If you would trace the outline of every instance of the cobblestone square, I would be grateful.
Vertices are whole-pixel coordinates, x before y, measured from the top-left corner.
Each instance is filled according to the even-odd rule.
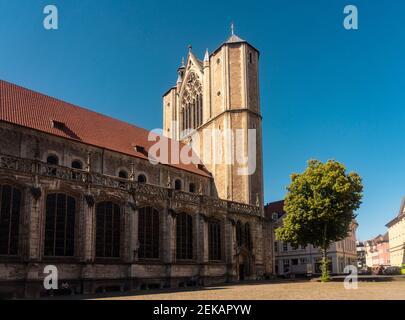
[[[405,300],[405,281],[363,282],[358,282],[358,289],[352,290],[345,289],[343,282],[336,282],[324,283],[305,281],[282,281],[278,282],[249,283],[233,285],[224,285],[178,291],[163,291],[147,292],[140,294],[110,297],[105,299],[146,300],[186,300],[190,299],[195,300]]]

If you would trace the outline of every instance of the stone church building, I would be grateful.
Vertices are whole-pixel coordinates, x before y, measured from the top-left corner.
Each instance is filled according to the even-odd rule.
[[[196,286],[263,278],[273,273],[270,224],[264,219],[263,198],[262,135],[259,92],[259,52],[245,40],[233,35],[211,54],[207,51],[202,62],[195,56],[190,47],[187,59],[179,66],[177,83],[163,95],[163,132],[170,142],[167,161],[162,158],[152,164],[149,152],[157,141],[150,141],[150,132],[135,126],[4,81],[0,81],[0,297],[27,297]],[[56,266],[58,278],[58,289],[46,290],[44,284],[45,266]],[[231,161],[241,154],[253,161],[253,171],[246,167],[246,162]],[[195,155],[199,163],[182,161],[181,153]],[[220,134],[227,130],[240,132],[229,141]],[[214,140],[205,132],[220,132]],[[181,161],[172,161],[175,154]],[[164,139],[155,135],[156,140]],[[248,138],[253,131],[253,139]]]

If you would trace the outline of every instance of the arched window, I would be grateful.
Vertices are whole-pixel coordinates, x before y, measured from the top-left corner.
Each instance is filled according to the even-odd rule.
[[[209,255],[209,260],[221,260],[222,256],[221,251],[221,226],[220,222],[216,220],[213,220],[208,222],[208,233]]]
[[[49,155],[47,158],[47,164],[52,165],[57,165],[59,164],[59,160],[57,156],[55,155]],[[51,168],[53,167],[46,169],[48,170],[48,174],[52,176],[56,176],[57,174],[57,168]]]
[[[159,227],[159,212],[155,209],[151,207],[144,207],[139,210],[138,230],[139,244],[140,242],[139,253],[139,258],[152,259],[159,259],[159,236],[160,232]]]
[[[59,165],[59,160],[57,156],[52,154],[53,155],[49,155],[47,158],[47,164],[54,165]]]
[[[83,165],[81,161],[79,160],[74,160],[71,165],[72,168],[77,170],[81,170],[83,169]],[[81,174],[81,173],[76,172],[72,171],[72,179],[76,180],[80,180],[82,175]]]
[[[128,179],[128,172],[124,170],[120,170],[118,175],[120,179],[121,178],[124,179]]]
[[[202,124],[202,85],[200,80],[198,76],[192,71],[188,76],[186,80],[186,85],[184,90],[180,99],[181,100],[182,110],[181,114],[182,118],[181,125],[181,130],[194,129]]]
[[[72,162],[71,167],[74,169],[82,170],[83,169],[83,165],[81,161],[79,160],[75,160],[73,161]]]
[[[175,190],[182,190],[182,184],[181,180],[177,179],[176,181],[175,179]]]
[[[0,185],[0,255],[18,255],[19,231],[20,214],[21,204],[21,192],[17,189],[11,186],[7,185]]]
[[[193,233],[192,218],[189,214],[181,213],[176,217],[176,258],[180,260],[189,260],[193,259]]]
[[[191,193],[195,193],[196,192],[196,188],[194,183],[190,183],[189,188],[189,192]]]
[[[138,175],[137,181],[140,183],[146,183],[147,181],[147,179],[145,175],[143,174],[139,174],[141,175]]]
[[[241,247],[243,243],[242,234],[242,226],[240,221],[237,221],[236,228],[236,234],[237,244],[240,248]]]
[[[75,225],[76,203],[75,199],[65,194],[58,193],[56,194],[49,194],[46,198],[46,211],[44,255],[47,256],[74,256]]]
[[[96,209],[96,257],[120,257],[120,226],[121,222],[120,215],[120,208],[118,205],[111,202],[103,202],[97,204]]]
[[[244,235],[246,247],[250,250],[252,249],[251,236],[250,231],[250,227],[249,223],[246,223],[245,226],[245,235]]]

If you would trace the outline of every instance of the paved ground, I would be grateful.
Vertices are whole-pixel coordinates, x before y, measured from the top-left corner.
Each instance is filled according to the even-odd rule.
[[[124,296],[107,297],[102,299],[148,300],[183,300],[187,299],[204,300],[256,300],[254,299],[274,300],[336,300],[405,300],[405,281],[363,282],[358,282],[358,290],[346,290],[342,282],[336,282],[324,283],[304,281],[278,281],[280,282],[250,283],[231,285],[225,285],[179,291],[180,290],[152,291]]]

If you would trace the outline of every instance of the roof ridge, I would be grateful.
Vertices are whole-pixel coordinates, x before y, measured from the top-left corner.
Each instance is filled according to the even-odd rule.
[[[0,80],[0,93],[5,93],[0,95],[0,121],[29,128],[64,138],[73,138],[67,133],[56,129],[49,124],[49,120],[63,121],[76,136],[80,137],[81,143],[107,149],[128,155],[148,159],[132,149],[136,143],[149,149],[154,142],[148,138],[151,133],[157,136],[164,136],[162,133],[140,127],[128,122],[65,101],[4,80]],[[193,164],[181,163],[172,163],[171,152],[171,146],[175,144],[181,148],[186,147],[195,152],[190,146],[180,141],[167,137],[169,146],[169,159],[162,162],[162,164],[201,175],[210,176]]]
[[[34,94],[35,95],[40,95],[47,98],[63,103],[75,108],[96,114],[100,116],[108,118],[112,120],[126,124],[145,131],[152,131],[145,128],[137,126],[137,125],[115,118],[112,116],[101,113],[88,108],[80,106],[71,102],[66,101],[55,97],[26,87],[4,80],[0,79],[0,82],[28,91]]]

